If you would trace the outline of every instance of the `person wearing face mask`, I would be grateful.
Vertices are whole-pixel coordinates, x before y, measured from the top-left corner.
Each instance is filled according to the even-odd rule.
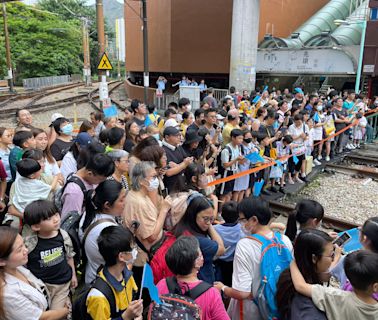
[[[142,161],[136,164],[131,171],[130,177],[131,181],[131,188],[126,197],[126,204],[123,213],[123,222],[125,226],[131,229],[136,220],[140,224],[135,235],[138,240],[138,244],[141,249],[138,253],[138,257],[133,268],[136,278],[141,280],[143,270],[143,266],[148,259],[148,254],[157,250],[164,241],[163,226],[168,212],[171,206],[169,202],[158,195],[159,181],[155,163],[151,161]],[[151,193],[155,193],[157,202],[152,201]]]
[[[127,267],[132,265],[135,259],[137,248],[133,235],[129,230],[119,226],[108,226],[102,230],[98,238],[98,248],[100,253],[105,261],[105,265],[99,273],[95,284],[99,282],[105,283],[111,287],[116,305],[113,311],[111,305],[106,295],[94,285],[90,290],[86,299],[87,314],[93,319],[124,319],[122,320],[136,319],[142,316],[143,308],[143,300],[133,300],[133,295],[138,289],[132,273]]]
[[[323,142],[322,141],[319,145],[318,143],[323,139],[323,128],[325,124],[325,118],[323,110],[323,104],[319,102],[316,106],[316,110],[313,116],[312,115],[313,125],[313,144],[317,146],[314,147],[313,154],[314,164],[317,165],[321,165],[322,155],[323,146]]]
[[[189,289],[190,290],[194,290],[198,285],[203,285],[203,281],[198,279],[198,273],[204,262],[203,256],[201,252],[198,240],[192,236],[181,236],[168,250],[166,254],[166,261],[169,268],[175,275],[175,277],[161,280],[157,285],[158,290],[160,295],[171,293],[166,282],[172,280],[177,282],[178,288],[181,292],[174,292],[180,294],[182,294]],[[199,295],[194,300],[202,310],[202,320],[226,320],[230,319],[226,311],[220,294],[215,288],[210,287]]]
[[[85,217],[82,217],[82,222],[84,226],[85,219],[91,223],[85,229],[85,230],[82,242],[88,261],[85,268],[85,283],[90,284],[95,279],[98,268],[105,263],[104,259],[100,253],[99,253],[97,240],[102,230],[110,226],[114,226],[118,225],[116,218],[122,216],[125,205],[126,192],[122,187],[121,183],[114,180],[106,180],[99,184],[95,190],[92,200],[87,204]]]
[[[231,319],[235,320],[246,319],[263,320],[256,304],[252,299],[257,296],[261,281],[261,275],[260,271],[261,261],[261,242],[255,240],[256,238],[249,238],[247,237],[240,240],[236,247],[233,268],[232,287],[229,287],[220,282],[215,282],[215,287],[223,291],[226,296],[231,297],[231,301],[228,309],[228,313]],[[268,241],[278,237],[278,234],[273,232],[270,227],[269,223],[273,215],[266,201],[259,198],[249,198],[244,199],[238,206],[239,216],[239,221],[242,225],[242,229],[246,234],[254,236],[263,237]],[[282,246],[292,251],[292,245],[290,239],[282,234],[280,242]]]
[[[58,163],[59,166],[61,162],[66,153],[68,152],[73,143],[72,138],[73,131],[73,127],[71,123],[70,123],[68,119],[62,117],[55,120],[52,125],[57,135],[56,139],[51,146],[50,149],[52,155]]]

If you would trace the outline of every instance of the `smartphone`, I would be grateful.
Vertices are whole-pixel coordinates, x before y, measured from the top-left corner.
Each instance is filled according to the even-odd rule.
[[[339,246],[340,247],[346,244],[351,238],[351,236],[346,232],[345,231],[342,235],[335,240],[334,241],[333,243]]]

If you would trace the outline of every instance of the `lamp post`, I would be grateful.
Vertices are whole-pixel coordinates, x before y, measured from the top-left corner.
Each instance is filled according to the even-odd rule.
[[[357,20],[353,21],[353,20],[349,21],[343,20],[334,20],[335,25],[344,25],[361,24],[362,26],[361,39],[360,44],[359,57],[357,70],[356,75],[355,92],[356,94],[360,92],[360,86],[362,70],[363,62],[364,48],[365,44],[365,40],[367,25],[367,20],[365,19],[363,20]]]

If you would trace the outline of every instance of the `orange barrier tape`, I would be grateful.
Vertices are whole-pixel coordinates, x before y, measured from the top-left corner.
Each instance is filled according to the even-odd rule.
[[[244,176],[253,173],[255,173],[262,170],[272,166],[276,164],[276,163],[277,162],[273,161],[271,162],[262,164],[261,166],[250,169],[227,177],[215,180],[207,184],[208,188],[209,187],[221,184]],[[313,145],[316,146],[337,136],[343,133],[348,130],[354,126],[358,123],[358,120],[356,120],[341,130],[334,134],[329,136],[326,138]],[[276,160],[283,161],[284,161],[288,159],[293,156],[292,154],[278,159]],[[375,109],[369,111],[364,114],[365,115],[375,112],[378,112],[378,108]]]

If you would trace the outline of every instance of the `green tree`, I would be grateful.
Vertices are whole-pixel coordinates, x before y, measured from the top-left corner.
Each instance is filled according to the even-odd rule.
[[[32,7],[16,2],[12,3],[7,3],[8,22],[12,59],[16,83],[20,83],[23,78],[68,74],[81,73],[82,63],[80,58],[81,48],[80,22],[66,19],[50,13],[36,10]],[[3,22],[1,19],[0,24],[0,77],[4,77],[6,73],[5,58],[5,50],[4,45]]]
[[[38,8],[52,12],[53,12],[64,18],[67,21],[78,21],[82,18],[86,18],[89,23],[90,45],[90,50],[91,64],[92,74],[97,72],[97,66],[99,61],[98,52],[99,51],[98,46],[97,23],[96,22],[96,10],[94,6],[90,6],[86,5],[87,0],[39,0],[37,6]],[[108,36],[109,39],[114,38],[114,32],[110,29],[108,25],[105,20],[105,32]]]

